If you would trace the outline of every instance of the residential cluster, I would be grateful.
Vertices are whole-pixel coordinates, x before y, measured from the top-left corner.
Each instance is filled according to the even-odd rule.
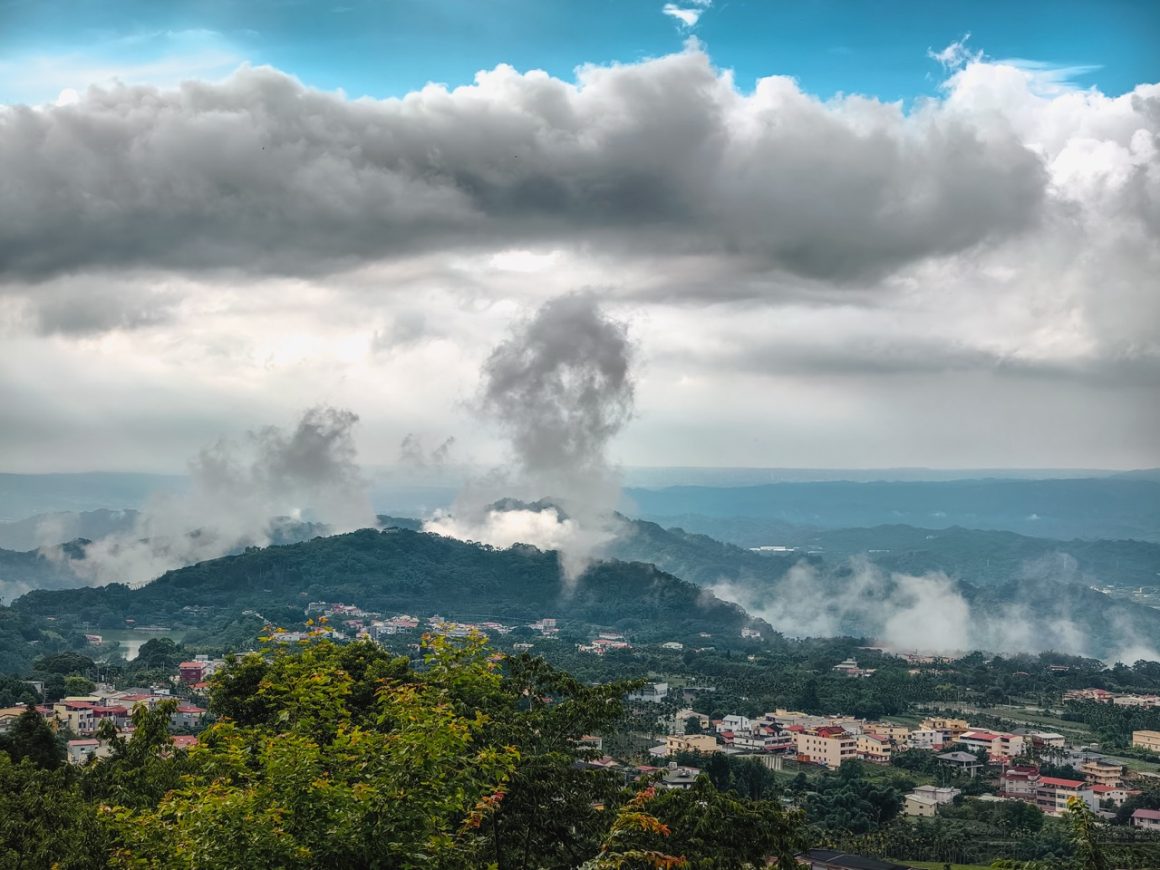
[[[1118,706],[1147,707],[1153,708],[1160,707],[1160,695],[1143,695],[1128,693],[1117,693],[1098,688],[1088,688],[1066,691],[1063,696],[1063,701],[1091,701],[1114,704]]]
[[[140,707],[151,709],[163,701],[177,700],[178,704],[171,715],[170,728],[175,731],[189,731],[201,725],[206,714],[206,709],[192,702],[175,697],[170,689],[161,687],[145,687],[117,690],[105,685],[98,685],[89,695],[64,697],[52,703],[40,705],[34,708],[55,730],[73,735],[67,742],[67,759],[69,763],[83,764],[91,758],[107,756],[111,751],[111,741],[97,735],[106,731],[100,724],[109,722],[118,737],[127,739],[133,732],[132,713]],[[20,706],[0,709],[0,733],[5,733],[28,708]],[[177,734],[172,737],[176,748],[187,748],[197,741],[195,735]]]
[[[677,709],[668,722],[670,733],[648,751],[655,759],[669,759],[685,753],[715,754],[722,753],[759,756],[767,766],[781,770],[786,760],[833,769],[850,760],[889,765],[895,753],[915,749],[933,751],[939,766],[955,777],[975,778],[990,769],[999,768],[998,789],[992,800],[1027,800],[1049,816],[1065,812],[1070,798],[1077,798],[1097,813],[1107,806],[1116,807],[1141,792],[1129,781],[1138,776],[1092,747],[1070,747],[1062,734],[1020,728],[1019,733],[972,727],[966,719],[930,715],[913,728],[896,723],[867,721],[850,716],[817,716],[781,708],[755,718],[732,714],[716,720],[691,708]],[[917,816],[930,816],[962,792],[949,786],[921,786],[906,796],[904,812]],[[1079,780],[1045,775],[1037,764],[1018,763],[1025,759],[1046,757],[1073,768],[1083,776]],[[629,701],[658,702],[669,696],[669,684],[655,683],[630,694]],[[1160,732],[1135,732],[1134,745],[1160,750]],[[1132,823],[1148,828],[1158,823],[1145,812]]]

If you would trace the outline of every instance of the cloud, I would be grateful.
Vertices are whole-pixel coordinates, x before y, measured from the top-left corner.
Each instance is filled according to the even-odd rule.
[[[973,603],[956,582],[940,571],[917,576],[883,570],[862,555],[829,572],[804,562],[797,563],[778,582],[761,589],[727,580],[708,588],[717,598],[737,603],[781,632],[794,637],[847,635],[868,636],[896,651],[959,654],[976,649],[1005,654],[1051,650],[1124,662],[1160,658],[1154,643],[1125,613],[1106,612],[1109,641],[1094,638],[1092,614],[1077,612],[1065,589],[1080,582],[1074,558],[1061,553],[1025,565],[1018,588],[1007,592],[1010,598],[1000,611]],[[1049,605],[1032,590],[1038,582],[1057,592]],[[1027,603],[1018,599],[1027,592]]]
[[[927,53],[928,57],[937,62],[947,71],[954,71],[962,68],[969,63],[980,62],[984,56],[981,50],[973,52],[968,49],[966,44],[972,34],[968,32],[959,39],[952,42],[938,52],[928,48]]]
[[[124,86],[89,90],[73,105],[0,109],[0,153],[14,187],[0,216],[0,279],[36,281],[67,271],[148,267],[198,271],[217,268],[310,276],[432,249],[527,248],[529,241],[552,245],[588,242],[610,251],[727,255],[759,268],[842,282],[879,276],[922,257],[952,253],[1029,228],[1037,217],[1048,183],[1041,157],[1009,131],[981,130],[972,120],[932,108],[907,116],[896,106],[854,97],[820,103],[784,77],[762,79],[752,94],[745,95],[694,46],[680,54],[632,65],[582,69],[576,84],[500,66],[455,91],[432,85],[401,100],[353,100],[312,90],[275,70],[243,68],[223,84],[186,83],[176,90]]]
[[[690,29],[696,26],[704,12],[711,6],[713,0],[691,0],[690,5],[682,5],[671,2],[665,4],[661,10],[663,14],[676,20],[683,29]]]
[[[359,468],[351,430],[359,418],[350,411],[321,407],[308,410],[290,432],[270,425],[249,433],[241,444],[223,440],[201,452],[189,465],[190,486],[187,492],[157,497],[137,515],[131,528],[88,544],[81,560],[60,555],[76,575],[94,584],[117,582],[137,584],[152,580],[169,570],[224,555],[248,546],[266,546],[290,523],[317,522],[334,534],[377,524]]]

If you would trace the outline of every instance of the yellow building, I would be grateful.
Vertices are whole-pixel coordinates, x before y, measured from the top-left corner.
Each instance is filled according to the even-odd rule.
[[[855,736],[842,732],[837,734],[819,733],[795,733],[795,743],[798,756],[803,757],[808,761],[835,769],[839,767],[843,761],[858,758],[858,742]]]
[[[1083,763],[1080,769],[1088,782],[1099,785],[1112,786],[1118,786],[1122,784],[1123,766],[1098,760],[1090,760]]]
[[[861,734],[857,736],[858,755],[864,760],[877,763],[888,763],[893,751],[893,746],[889,739],[882,735],[870,734]]]
[[[699,735],[670,735],[665,737],[665,745],[669,756],[679,752],[686,752],[715,753],[721,750],[714,735],[701,734]]]
[[[923,730],[933,730],[943,732],[949,738],[949,742],[953,742],[959,735],[971,729],[967,720],[944,717],[928,717],[920,723],[919,728]]]
[[[906,726],[898,724],[886,722],[868,723],[865,727],[866,732],[878,735],[886,738],[896,744],[904,743],[909,735],[910,729]]]
[[[1151,752],[1160,753],[1160,731],[1139,730],[1132,733],[1132,746],[1143,748]]]

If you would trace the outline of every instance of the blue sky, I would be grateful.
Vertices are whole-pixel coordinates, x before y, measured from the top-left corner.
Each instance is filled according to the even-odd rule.
[[[128,2],[0,0],[0,102],[41,102],[54,99],[63,87],[83,88],[89,81],[111,77],[168,84],[186,77],[218,78],[242,62],[273,65],[323,89],[380,97],[399,95],[433,81],[454,85],[470,82],[475,71],[507,62],[519,69],[539,68],[568,79],[578,64],[634,61],[673,52],[692,34],[703,42],[716,64],[733,69],[742,89],[764,74],[796,76],[805,91],[828,97],[836,92],[858,92],[893,101],[935,91],[942,76],[938,64],[926,55],[970,32],[970,46],[996,59],[1017,58],[1064,70],[1073,83],[1117,95],[1142,82],[1160,81],[1160,4],[1151,0],[1023,0],[1019,3],[949,0],[856,1],[849,0],[714,0],[693,28],[662,12],[664,0],[328,0],[322,3],[287,0]],[[699,3],[687,0],[672,5],[698,11]]]

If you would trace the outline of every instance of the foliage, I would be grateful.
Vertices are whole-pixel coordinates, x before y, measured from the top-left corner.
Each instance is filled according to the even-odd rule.
[[[0,753],[6,753],[13,763],[19,763],[26,760],[34,766],[48,770],[60,768],[65,762],[65,751],[54,732],[33,706],[29,705],[14,721],[6,733],[0,735]]]

